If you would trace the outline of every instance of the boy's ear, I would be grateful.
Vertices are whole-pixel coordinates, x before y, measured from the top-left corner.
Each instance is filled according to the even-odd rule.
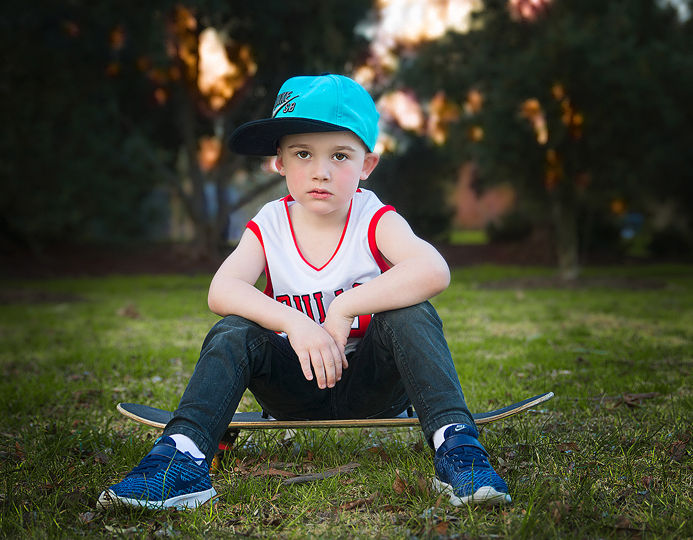
[[[361,180],[366,180],[370,175],[377,165],[380,158],[379,154],[371,152],[365,154],[363,166],[360,177]]]
[[[275,161],[275,167],[279,173],[280,175],[284,176],[284,168],[282,155],[281,148],[277,147],[277,153]]]

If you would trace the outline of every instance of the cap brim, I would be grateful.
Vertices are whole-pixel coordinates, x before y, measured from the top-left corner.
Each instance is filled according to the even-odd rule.
[[[245,155],[268,156],[275,156],[280,137],[291,134],[341,131],[349,131],[343,127],[321,121],[302,118],[273,118],[253,121],[241,125],[229,136],[228,145],[233,152]]]

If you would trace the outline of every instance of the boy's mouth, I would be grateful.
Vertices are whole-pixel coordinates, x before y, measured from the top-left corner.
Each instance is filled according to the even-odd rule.
[[[316,199],[326,199],[332,195],[329,191],[321,189],[314,189],[308,192],[308,194],[312,197]]]

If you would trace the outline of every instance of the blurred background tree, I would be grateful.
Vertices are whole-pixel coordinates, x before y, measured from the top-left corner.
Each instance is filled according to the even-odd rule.
[[[56,240],[99,241],[137,238],[155,217],[146,209],[154,186],[167,186],[179,199],[195,227],[191,249],[199,257],[217,254],[230,213],[256,194],[278,182],[274,177],[241,183],[239,196],[232,202],[227,186],[242,170],[259,169],[257,162],[227,153],[222,142],[232,129],[243,122],[268,115],[280,84],[290,76],[303,73],[348,72],[367,49],[367,41],[353,30],[372,4],[365,0],[313,0],[297,3],[280,1],[232,2],[213,0],[127,4],[73,1],[65,4],[41,0],[31,3],[17,3],[1,20],[3,60],[2,99],[5,123],[1,145],[3,169],[0,234],[4,243],[38,245]],[[215,197],[206,196],[205,184],[213,186]]]
[[[451,181],[457,174],[454,161],[438,146],[423,137],[405,137],[401,135],[406,141],[406,148],[401,148],[396,152],[387,152],[382,155],[378,166],[365,184],[365,188],[375,191],[382,200],[394,206],[408,221],[417,234],[431,241],[442,243],[448,242],[454,210],[449,201]]]
[[[455,209],[450,198],[462,174],[471,174],[478,192],[500,183],[513,186],[515,209],[488,228],[490,238],[518,241],[537,230],[551,230],[554,251],[564,277],[575,277],[582,256],[599,249],[619,251],[628,240],[626,232],[640,229],[639,240],[654,255],[691,251],[692,153],[693,36],[689,0],[331,0],[236,2],[202,0],[114,5],[106,1],[15,3],[0,21],[3,75],[0,94],[5,124],[0,142],[3,189],[0,199],[0,247],[49,245],[54,242],[113,242],[149,238],[176,200],[192,225],[189,253],[196,257],[214,256],[225,243],[232,218],[243,205],[282,182],[269,161],[235,156],[225,149],[224,140],[239,123],[268,115],[280,84],[291,75],[329,71],[352,75],[372,91],[382,115],[381,164],[367,184],[408,218],[417,232],[434,241],[447,242]]]
[[[130,115],[140,115],[147,124],[154,122],[145,114],[147,101],[127,98],[145,90],[146,80],[128,73],[119,79],[111,78],[106,72],[113,52],[108,38],[122,14],[103,3],[87,9],[40,1],[32,3],[13,3],[0,20],[0,46],[3,52],[1,96],[3,124],[1,139],[2,194],[0,198],[0,237],[4,243],[38,245],[49,240],[73,238],[78,240],[116,234],[129,237],[140,232],[148,215],[132,211],[151,189],[152,179],[142,155],[142,141],[128,133],[121,120],[123,104],[127,104]]]
[[[690,20],[681,21],[674,9],[653,0],[615,0],[607,2],[596,0],[486,0],[483,9],[475,14],[470,32],[451,34],[423,46],[397,73],[398,80],[425,101],[443,90],[448,98],[463,104],[465,112],[450,132],[445,145],[459,163],[470,159],[478,164],[480,186],[509,181],[518,190],[521,203],[509,220],[524,227],[528,220],[536,227],[548,223],[553,231],[554,244],[562,276],[569,278],[577,276],[581,241],[586,248],[601,242],[614,249],[619,240],[619,221],[626,212],[646,213],[652,220],[659,211],[660,229],[681,229],[679,249],[690,249],[690,210],[692,205],[693,137],[693,59]]]

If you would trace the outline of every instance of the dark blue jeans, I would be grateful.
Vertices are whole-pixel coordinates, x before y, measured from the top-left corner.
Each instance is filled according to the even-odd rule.
[[[419,416],[423,432],[430,445],[433,433],[442,426],[453,423],[474,424],[466,404],[443,331],[441,320],[429,301],[414,306],[375,314],[356,350],[348,356],[349,365],[334,388],[319,389],[315,381],[307,381],[303,375],[299,362],[288,340],[242,317],[228,316],[219,321],[211,330],[204,341],[198,363],[172,419],[165,428],[164,434],[182,433],[191,438],[210,461],[247,387],[265,410],[277,419],[335,419],[388,417],[403,412],[411,403]]]

